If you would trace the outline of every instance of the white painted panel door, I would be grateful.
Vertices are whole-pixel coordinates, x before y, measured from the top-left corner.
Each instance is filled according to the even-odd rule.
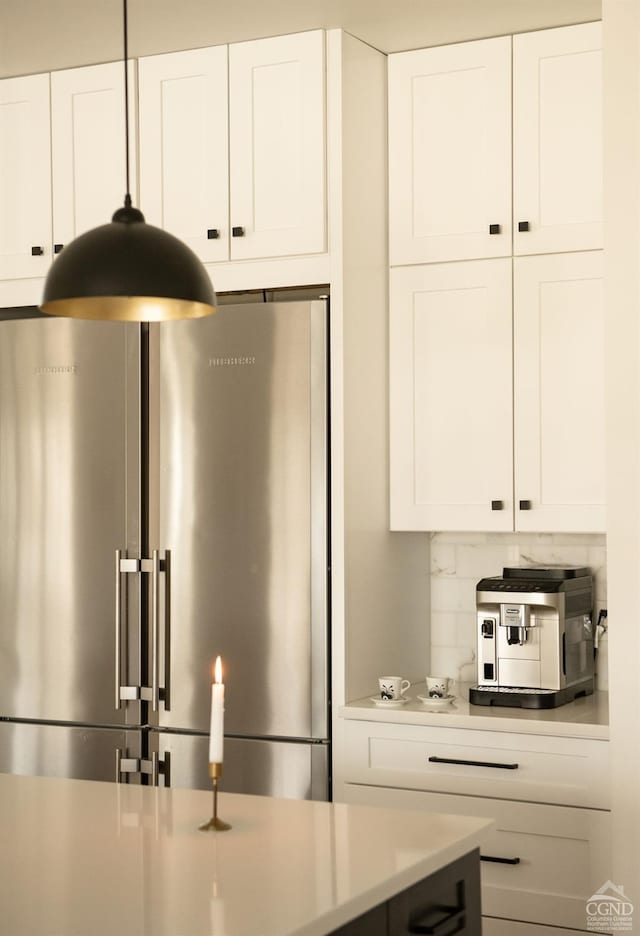
[[[237,230],[231,241],[231,259],[250,259],[323,252],[325,248],[325,186],[324,31],[315,31],[235,44],[229,47],[231,227]]]
[[[390,303],[390,528],[396,530],[512,530],[512,378],[511,259],[498,259],[391,269]]]
[[[147,221],[177,236],[193,250],[202,261],[228,260],[230,235],[229,221],[228,103],[227,45],[146,57],[139,59],[140,205]]]
[[[92,228],[109,223],[115,211],[123,206],[126,187],[124,72],[122,63],[117,62],[53,72],[51,78],[53,225],[54,250],[58,250],[74,238]],[[136,204],[136,111],[135,64],[129,64],[131,195]]]
[[[510,36],[389,55],[389,159],[390,265],[511,255],[511,40]]]
[[[42,74],[0,81],[0,278],[5,279],[43,276],[51,263],[51,176],[49,74]]]
[[[522,34],[514,37],[514,254],[527,254],[602,248],[603,243],[602,220],[602,78],[601,23],[591,23]],[[528,224],[528,230],[519,231],[520,224]]]
[[[515,512],[517,531],[604,532],[606,528],[605,483],[605,421],[603,259],[601,251],[519,258],[514,261]]]

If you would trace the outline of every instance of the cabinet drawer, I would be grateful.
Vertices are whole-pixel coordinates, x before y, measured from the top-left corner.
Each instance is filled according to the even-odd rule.
[[[344,729],[344,780],[361,783],[503,798],[534,802],[607,809],[609,805],[608,758],[608,743],[604,741],[460,729],[442,729],[417,726],[345,720]]]
[[[611,877],[610,842],[610,814],[604,811],[579,809],[403,790],[386,789],[346,784],[344,795],[348,802],[411,808],[436,812],[493,818],[497,827],[487,833],[481,844],[482,890],[482,909],[484,914],[510,920],[519,919],[528,922],[585,929],[586,921],[586,900]],[[490,862],[486,858],[503,859]]]

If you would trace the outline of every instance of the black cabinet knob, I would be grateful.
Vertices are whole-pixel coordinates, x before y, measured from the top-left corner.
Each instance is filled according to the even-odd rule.
[[[64,246],[63,244],[54,244],[54,254],[59,254],[62,250]]]
[[[501,230],[501,228],[500,224],[490,224],[489,227],[489,234],[492,235],[500,234]]]
[[[503,510],[504,506],[504,504],[502,500],[492,500],[491,503],[491,507],[492,511],[498,511]]]
[[[219,239],[220,235],[219,229],[208,229],[207,232],[207,238],[210,239]]]
[[[245,234],[245,228],[240,226],[233,226],[232,229],[232,237],[243,237]]]
[[[530,500],[520,500],[519,503],[519,509],[522,510],[531,510],[532,508],[532,504]]]
[[[41,256],[45,253],[44,252],[43,248],[40,246],[32,246],[31,249],[31,255],[34,256]]]
[[[518,222],[518,231],[521,232],[525,232],[529,231],[529,222],[527,221],[522,221]]]

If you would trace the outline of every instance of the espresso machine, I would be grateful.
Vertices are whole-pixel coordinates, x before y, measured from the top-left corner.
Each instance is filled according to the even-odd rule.
[[[593,606],[592,572],[586,567],[528,567],[523,568],[503,568],[503,576],[483,578],[476,586],[478,684],[469,690],[469,701],[474,704],[544,709],[557,707],[594,691],[594,663],[592,610]]]

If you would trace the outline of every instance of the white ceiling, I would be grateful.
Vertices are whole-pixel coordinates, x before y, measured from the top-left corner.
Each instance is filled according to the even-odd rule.
[[[224,0],[129,0],[130,54],[134,56],[228,42],[320,27],[341,27],[386,53],[426,46],[597,19],[601,17],[601,0]],[[0,75],[22,74],[121,58],[122,0],[0,0]]]

